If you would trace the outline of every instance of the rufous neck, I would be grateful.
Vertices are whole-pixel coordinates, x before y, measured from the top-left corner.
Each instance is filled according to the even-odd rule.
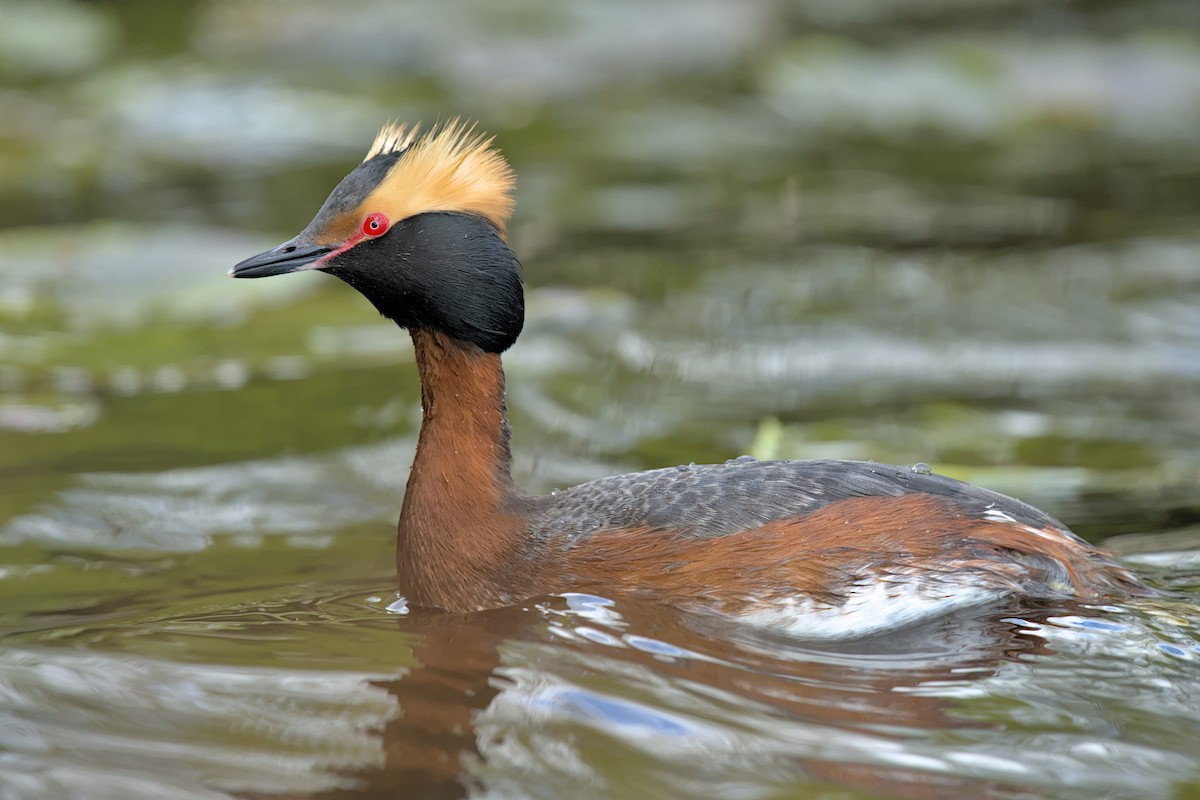
[[[397,561],[402,590],[413,604],[462,609],[495,603],[481,596],[499,570],[518,556],[524,541],[524,526],[508,509],[515,493],[510,474],[509,430],[505,414],[504,377],[500,356],[429,330],[417,329],[411,331],[421,383],[423,419],[399,523]]]
[[[422,422],[418,446],[417,463],[427,467],[431,464],[447,467],[449,473],[461,479],[507,487],[511,483],[509,436],[505,402],[505,378],[499,354],[489,353],[440,333],[417,328],[412,334],[421,387]],[[442,455],[453,456],[443,462]]]

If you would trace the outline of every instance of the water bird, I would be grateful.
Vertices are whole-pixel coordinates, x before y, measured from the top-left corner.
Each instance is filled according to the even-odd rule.
[[[871,462],[733,459],[727,463],[679,466],[603,478],[539,497],[522,491],[513,481],[501,354],[517,341],[525,319],[520,263],[506,242],[506,224],[513,209],[514,172],[490,138],[465,123],[452,121],[428,130],[392,123],[382,129],[363,160],[333,190],[307,227],[291,240],[235,265],[231,277],[258,278],[307,270],[326,272],[349,284],[411,336],[421,385],[422,423],[399,518],[396,557],[400,588],[411,605],[460,612],[500,607],[545,594],[573,592],[613,595],[729,615],[756,625],[804,635],[853,637],[957,609],[1011,597],[1093,600],[1146,592],[1135,576],[1049,515],[1013,498],[916,468],[889,466]]]

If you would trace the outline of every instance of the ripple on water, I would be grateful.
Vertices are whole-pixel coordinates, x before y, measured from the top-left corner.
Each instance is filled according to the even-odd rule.
[[[329,789],[345,783],[333,770],[382,764],[382,754],[370,732],[398,713],[394,702],[368,682],[388,676],[378,674],[226,667],[88,652],[9,647],[0,652],[0,746],[4,751],[1,784],[10,797],[217,798],[250,786],[269,793]],[[58,755],[70,751],[69,761]]]
[[[643,777],[680,793],[710,781],[754,795],[766,784],[788,785],[805,775],[834,777],[861,790],[882,790],[897,769],[912,786],[954,785],[962,796],[983,794],[1000,785],[1059,797],[1171,797],[1177,781],[1193,780],[1200,768],[1200,758],[1176,734],[1197,725],[1194,674],[1146,662],[1167,629],[1154,629],[1137,610],[1122,610],[1119,619],[1068,614],[1010,625],[990,657],[978,650],[901,669],[887,642],[876,644],[873,662],[802,647],[785,659],[767,661],[737,648],[706,654],[674,643],[696,637],[680,627],[664,638],[631,633],[648,622],[643,610],[620,603],[602,607],[623,619],[608,637],[579,636],[578,651],[548,650],[533,644],[513,645],[500,672],[509,683],[478,720],[486,762],[478,775],[490,780],[519,764],[548,781],[567,776],[535,756],[542,747],[561,750],[564,742],[599,736],[608,752],[655,759],[655,774]],[[1161,734],[1131,721],[1172,708]],[[1141,732],[1114,737],[1114,717],[1129,720]],[[568,761],[595,781],[606,780],[576,756]],[[654,657],[665,654],[688,661],[674,669]],[[613,648],[613,639],[624,629],[623,642],[640,647]],[[1010,649],[1024,640],[1025,656],[1014,658]],[[872,655],[871,642],[862,642],[859,655]],[[639,661],[630,651],[640,650],[649,660]]]
[[[207,548],[217,534],[237,534],[241,537],[286,534],[298,545],[326,546],[332,542],[327,535],[353,524],[391,518],[402,477],[391,465],[410,461],[412,444],[404,439],[377,445],[352,448],[325,455],[289,457],[153,473],[88,473],[77,478],[79,485],[59,492],[56,501],[32,512],[11,518],[0,529],[0,543],[13,544],[28,542],[93,549],[187,552]]]
[[[631,786],[669,796],[697,796],[717,785],[727,797],[830,781],[852,792],[883,794],[896,779],[940,797],[977,796],[1004,786],[1055,798],[1170,797],[1174,784],[1200,776],[1200,761],[1179,734],[1200,724],[1194,668],[1161,646],[1196,647],[1200,631],[1171,622],[1195,607],[1154,598],[1149,609],[1116,605],[1035,615],[965,614],[905,635],[823,644],[762,635],[716,618],[582,594],[546,598],[527,607],[472,614],[388,613],[398,594],[385,581],[286,585],[205,597],[191,612],[163,614],[149,607],[141,618],[93,630],[92,651],[17,645],[0,651],[0,733],[7,785],[16,797],[72,796],[90,781],[101,797],[207,797],[207,791],[307,791],[383,780],[386,751],[392,770],[431,768],[424,742],[443,725],[455,760],[491,791],[520,786],[521,796],[552,797],[564,784],[579,788],[572,796],[618,797]],[[52,755],[65,749],[79,754],[67,765]],[[128,655],[98,652],[116,646]]]

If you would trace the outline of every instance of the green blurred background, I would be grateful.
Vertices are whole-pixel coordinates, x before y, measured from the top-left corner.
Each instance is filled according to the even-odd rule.
[[[411,435],[418,402],[407,343],[349,290],[317,275],[235,285],[222,278],[227,266],[298,231],[386,119],[432,122],[459,114],[479,121],[513,162],[521,177],[512,236],[531,290],[529,328],[509,360],[522,476],[539,489],[618,469],[755,454],[917,461],[1042,502],[1093,534],[1174,527],[1197,518],[1200,254],[1195,222],[1200,199],[1200,9],[1188,2],[1107,3],[910,0],[903,2],[371,2],[345,6],[315,2],[0,2],[0,539],[29,540],[3,523],[51,501],[82,473],[163,470],[338,448]]]

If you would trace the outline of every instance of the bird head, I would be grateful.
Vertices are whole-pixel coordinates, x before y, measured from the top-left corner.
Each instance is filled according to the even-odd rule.
[[[514,173],[488,137],[455,120],[426,132],[397,124],[384,126],[363,161],[336,186],[307,227],[287,242],[243,261],[228,271],[233,278],[256,278],[314,269],[340,278],[363,294],[382,314],[408,329],[429,328],[490,352],[501,352],[512,344],[522,328],[524,313],[519,264],[503,238],[513,206]]]

